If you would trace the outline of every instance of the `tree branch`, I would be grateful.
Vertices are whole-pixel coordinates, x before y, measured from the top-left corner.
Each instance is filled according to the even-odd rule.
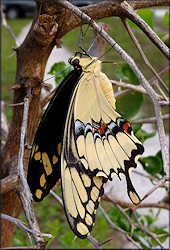
[[[122,1],[124,2],[121,2],[122,13],[139,27],[150,39],[162,52],[169,60],[170,56],[169,49],[165,44],[158,36],[150,27],[138,14],[134,11],[127,1]]]
[[[152,207],[155,208],[162,208],[168,210],[170,210],[170,208],[168,204],[164,202],[160,201],[159,203],[159,201],[156,203],[142,203],[137,206],[129,202],[123,201],[123,200],[111,195],[110,193],[109,196],[114,202],[115,202],[121,206],[125,207],[132,210],[133,211],[137,210],[135,209],[146,208]],[[104,194],[102,197],[102,200],[109,201],[107,197]]]
[[[145,63],[156,77],[159,81],[164,89],[169,95],[170,93],[170,91],[169,90],[159,75],[152,66],[147,58],[144,53],[139,43],[139,42],[132,31],[132,30],[129,25],[126,19],[124,18],[123,17],[122,21],[125,27],[133,41],[138,50],[142,57]],[[163,92],[160,93],[164,96],[165,100],[167,100],[167,98],[164,94]]]
[[[13,223],[22,230],[26,233],[31,243],[32,243],[30,235],[33,234],[39,237],[46,237],[50,239],[54,237],[50,234],[46,234],[33,230],[28,228],[24,225],[25,223],[18,219],[10,216],[9,215],[1,214],[0,215],[1,218],[9,221]]]
[[[151,232],[140,224],[134,222],[119,205],[110,198],[110,196],[109,196],[105,194],[105,195],[108,199],[109,200],[117,207],[127,220],[132,227],[132,228],[136,227],[140,229],[146,234],[154,239],[155,239],[158,244],[159,245],[160,245],[162,249],[164,248],[160,241],[159,242],[158,235],[155,234]]]
[[[133,121],[128,121],[132,124],[137,124],[152,123],[156,123],[157,121],[156,117],[151,117],[149,118],[141,119]],[[162,115],[162,119],[165,120],[166,120],[170,119],[170,115],[168,114],[164,115]]]
[[[102,213],[104,216],[106,220],[109,224],[112,229],[116,229],[117,230],[126,236],[126,238],[130,241],[139,249],[141,249],[139,245],[131,238],[133,237],[130,237],[128,233],[119,227],[114,224],[108,216],[105,211],[102,207],[103,206],[99,205],[99,208]]]
[[[16,190],[19,183],[19,179],[18,175],[14,174],[10,174],[10,175],[2,179],[1,180],[1,195],[2,195],[8,192]]]

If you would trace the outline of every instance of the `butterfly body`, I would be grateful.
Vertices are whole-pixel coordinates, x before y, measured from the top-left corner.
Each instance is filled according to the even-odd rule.
[[[60,168],[59,164],[61,163],[61,178],[64,207],[67,218],[71,228],[76,235],[80,238],[86,238],[91,231],[95,221],[95,216],[99,203],[100,199],[104,192],[104,187],[107,180],[112,180],[114,174],[120,178],[121,174],[125,176],[127,183],[127,191],[130,198],[134,204],[139,203],[140,199],[131,182],[130,173],[137,165],[137,161],[144,150],[142,145],[134,135],[129,123],[115,111],[115,99],[111,83],[105,74],[101,72],[101,63],[98,59],[93,57],[87,58],[80,58],[76,56],[70,59],[70,63],[74,66],[75,71],[70,78],[66,78],[62,84],[66,86],[69,91],[62,90],[62,85],[60,91],[52,101],[45,117],[41,124],[43,128],[44,120],[48,128],[48,113],[50,118],[55,111],[58,115],[61,104],[59,99],[62,98],[63,92],[67,97],[67,104],[64,109],[65,115],[61,114],[61,122],[57,127],[57,131],[51,138],[47,138],[45,143],[44,152],[41,151],[38,156],[46,152],[50,160],[54,158],[54,163],[58,158],[57,165],[51,163],[51,168],[52,172],[57,171],[57,175],[51,173],[48,175],[57,180],[60,178]],[[45,165],[40,162],[39,157],[35,157],[35,153],[32,153],[29,161],[30,170],[33,163],[37,163],[42,172],[37,176],[37,184],[33,184],[30,181],[32,174],[32,170],[30,171],[28,181],[30,186],[36,186],[31,190],[35,199],[40,200],[48,193],[54,183],[50,184],[47,180],[48,174],[44,167],[49,162],[45,159]],[[42,194],[40,198],[36,196],[37,188],[43,183]],[[55,148],[49,150],[47,146],[51,141],[55,140]],[[61,153],[55,154],[59,142],[61,142]],[[34,148],[36,148],[38,139],[43,129],[34,140]],[[74,87],[68,87],[74,79]],[[73,77],[76,72],[78,72],[76,77]],[[39,141],[39,149],[41,143]]]

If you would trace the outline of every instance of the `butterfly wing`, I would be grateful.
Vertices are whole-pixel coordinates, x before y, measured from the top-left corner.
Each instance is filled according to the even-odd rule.
[[[109,103],[103,91],[100,83],[103,79],[103,75],[96,76],[92,73],[87,73],[81,77],[78,85],[74,91],[70,104],[65,126],[61,157],[61,162],[62,190],[65,210],[69,224],[75,234],[80,238],[86,238],[91,231],[94,225],[96,210],[99,204],[99,201],[104,192],[104,186],[107,180],[112,178],[115,173],[119,178],[122,173],[126,177],[128,194],[131,200],[137,205],[140,199],[133,186],[130,179],[130,171],[136,167],[137,160],[143,152],[143,147],[134,135],[128,122],[117,113]]]
[[[61,158],[61,141],[65,119],[71,94],[75,86],[80,75],[81,74],[74,70],[68,74],[68,75],[61,83],[57,89],[53,97],[42,118],[35,136],[29,160],[27,180],[35,201],[41,201],[49,192],[59,179],[61,176],[61,168],[60,164]]]

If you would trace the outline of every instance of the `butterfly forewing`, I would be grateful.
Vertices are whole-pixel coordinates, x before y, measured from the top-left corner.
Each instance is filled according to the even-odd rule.
[[[67,113],[68,105],[70,97],[80,75],[80,72],[73,70],[75,71],[70,72],[66,78],[62,82],[57,89],[56,92],[42,118],[35,136],[30,156],[28,168],[28,174],[27,178],[30,189],[33,195],[34,200],[41,201],[49,192],[59,179],[61,176],[61,142],[63,131],[63,127],[65,122],[65,118]]]

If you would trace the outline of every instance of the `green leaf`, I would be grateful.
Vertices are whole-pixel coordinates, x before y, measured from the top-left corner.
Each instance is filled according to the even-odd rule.
[[[139,160],[143,166],[144,168],[149,174],[154,175],[158,173],[162,172],[163,168],[162,163],[159,157],[155,156],[149,156],[142,159],[139,159]]]
[[[137,85],[141,84],[140,83],[138,79],[128,64],[124,62],[118,62],[116,66],[116,68],[115,75],[118,80],[125,80],[132,84]]]
[[[153,30],[154,28],[154,14],[152,10],[148,9],[142,9],[140,11],[139,9],[136,13],[150,26]],[[130,20],[128,20],[128,22],[131,28],[140,29],[135,23]]]
[[[162,243],[166,241],[166,240],[169,236],[170,235],[167,231],[166,232],[162,226],[162,228],[154,227],[154,229],[150,230],[157,235],[167,234],[165,236],[159,237],[159,241]],[[157,246],[159,244],[152,238],[151,237],[151,241],[154,246]]]
[[[139,111],[143,103],[143,94],[136,92],[132,93],[131,93],[118,99],[116,103],[117,108],[117,112],[119,113],[128,120],[129,120],[135,116]]]
[[[166,25],[169,25],[170,21],[169,23],[170,20],[169,19],[169,12],[167,11],[166,10],[163,20]]]
[[[66,77],[68,73],[68,71],[69,67],[72,71],[72,67],[68,64],[64,64],[66,63],[62,61],[57,63],[56,63],[53,65],[48,73],[48,74],[55,75],[55,80],[56,84],[58,84]]]
[[[148,215],[144,215],[145,218],[148,224],[148,227],[152,224],[154,220],[153,219],[153,218]]]

